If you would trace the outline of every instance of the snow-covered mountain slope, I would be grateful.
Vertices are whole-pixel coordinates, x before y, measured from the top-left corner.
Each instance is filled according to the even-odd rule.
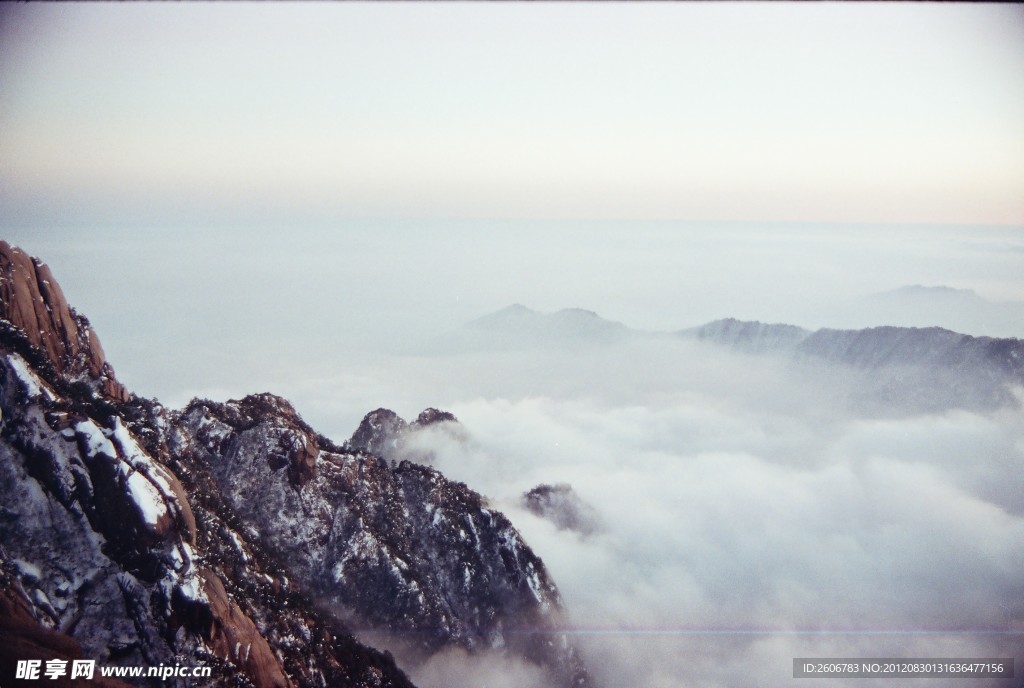
[[[45,381],[14,351],[0,354],[0,504],[0,565],[6,574],[4,594],[25,608],[40,629],[65,636],[102,665],[149,665],[187,663],[213,666],[211,685],[297,686],[344,680],[352,685],[410,685],[390,659],[357,643],[339,622],[321,616],[286,584],[288,572],[235,530],[240,525],[218,494],[205,493],[169,454],[160,451],[159,431],[165,420],[161,407],[136,399],[114,408],[91,397],[73,395],[82,388]],[[148,448],[134,429],[147,424],[158,446]],[[307,648],[314,633],[330,639]]]
[[[544,566],[507,519],[466,486],[449,480],[434,469],[407,461],[398,463],[362,450],[338,448],[303,424],[288,402],[271,395],[257,395],[224,404],[196,400],[172,421],[171,449],[192,471],[210,474],[222,496],[262,546],[287,563],[295,581],[350,624],[362,628],[411,661],[421,661],[454,644],[469,651],[496,650],[525,658],[552,672],[552,686],[589,686],[588,676],[566,637],[554,632],[562,618],[560,597]],[[383,410],[370,414],[378,427],[403,433],[410,425]],[[411,427],[449,420],[450,415],[428,409]],[[384,436],[366,437],[369,446],[389,450]]]
[[[103,666],[201,665],[211,667],[211,677],[206,683],[174,678],[160,685],[217,685],[270,687],[327,685],[411,686],[391,658],[357,643],[338,620],[316,611],[310,601],[288,583],[288,571],[242,533],[240,521],[220,495],[194,476],[167,450],[167,415],[158,404],[125,393],[107,364],[88,367],[102,349],[83,319],[68,309],[55,282],[12,279],[6,275],[3,313],[16,319],[0,319],[0,669],[4,686],[12,681],[16,660],[88,657]],[[25,333],[25,303],[32,304],[40,324],[45,316],[68,313],[34,331],[42,340]],[[38,261],[22,261],[20,252],[0,245],[0,264],[40,267]]]
[[[0,678],[0,685],[12,681],[16,660],[86,657],[106,666],[200,665],[213,668],[209,681],[174,679],[152,685],[291,687],[296,686],[412,686],[391,655],[356,641],[348,622],[403,651],[414,661],[445,649],[488,650],[527,661],[550,672],[552,686],[588,686],[589,678],[573,647],[556,631],[562,613],[559,595],[542,564],[503,515],[489,508],[479,495],[430,468],[407,462],[397,465],[370,453],[343,450],[305,424],[287,401],[266,393],[223,404],[196,400],[181,412],[169,413],[159,403],[132,395],[118,382],[86,320],[68,307],[58,285],[38,261],[0,242],[0,316]],[[448,415],[428,409],[414,425],[444,423]]]

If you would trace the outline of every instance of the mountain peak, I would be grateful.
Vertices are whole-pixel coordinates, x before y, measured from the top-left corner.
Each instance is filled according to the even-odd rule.
[[[553,314],[554,317],[559,318],[576,318],[598,320],[604,320],[596,312],[585,309],[573,307],[560,310]]]
[[[0,241],[0,316],[22,334],[32,346],[43,352],[55,370],[70,380],[88,382],[98,392],[116,401],[128,401],[129,393],[115,377],[112,367],[107,362],[98,338],[86,318],[77,313],[69,306],[61,288],[47,265],[4,241]]]
[[[496,312],[495,315],[500,314],[512,315],[521,314],[536,314],[537,312],[522,304],[518,303],[514,303]]]
[[[631,336],[631,332],[624,324],[605,319],[593,311],[580,308],[567,308],[551,313],[538,312],[519,304],[515,304],[473,320],[458,329],[438,338],[433,344],[434,349],[442,352],[526,349],[551,346],[575,348],[581,346],[606,344],[623,340]]]
[[[450,412],[431,407],[421,411],[413,425],[425,426],[437,423],[446,422],[458,422],[457,417]]]
[[[421,663],[444,650],[493,651],[533,663],[552,676],[554,685],[586,687],[590,680],[574,648],[558,630],[562,609],[558,591],[542,563],[503,514],[488,508],[482,495],[429,467],[338,447],[306,425],[290,402],[267,392],[221,403],[195,398],[183,411],[167,411],[158,402],[128,394],[115,379],[88,321],[70,308],[46,265],[0,242],[0,554],[0,618],[17,608],[17,624],[0,624],[0,666],[8,676],[26,635],[37,639],[44,656],[89,657],[112,666],[212,664],[218,684],[274,688],[302,688],[331,685],[413,688],[392,656],[359,643],[346,624],[388,634],[405,663]],[[386,408],[369,413],[360,428],[384,446],[402,429],[458,441],[462,432],[453,413],[427,407],[411,425]],[[541,629],[539,634],[518,634],[518,628]]]
[[[410,423],[391,410],[384,408],[379,408],[366,414],[351,437],[345,444],[346,449],[353,451],[362,450],[389,460],[399,461],[409,459],[424,463],[429,462],[429,457],[415,452],[410,453],[407,443],[414,434],[430,426],[445,423],[459,423],[458,418],[450,412],[431,407],[421,411],[414,422]]]
[[[983,301],[983,299],[972,289],[957,288],[946,285],[928,286],[917,284],[903,286],[898,288],[872,295],[876,298],[896,297],[901,296],[919,298],[952,298]]]

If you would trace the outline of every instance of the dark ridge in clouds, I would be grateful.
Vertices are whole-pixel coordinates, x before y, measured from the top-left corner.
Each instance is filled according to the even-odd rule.
[[[602,527],[596,509],[579,498],[569,483],[560,483],[555,485],[541,484],[524,493],[521,498],[521,504],[533,514],[549,520],[559,529],[575,531],[584,536],[592,535]]]

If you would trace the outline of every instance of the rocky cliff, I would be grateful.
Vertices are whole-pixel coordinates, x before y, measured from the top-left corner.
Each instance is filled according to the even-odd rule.
[[[60,287],[47,265],[0,240],[0,318],[21,332],[32,346],[44,353],[51,365],[66,379],[84,382],[111,399],[125,402],[128,398],[128,391],[117,380],[100,344],[87,319],[69,306]]]
[[[588,676],[567,638],[556,631],[563,618],[559,595],[545,568],[504,515],[488,507],[486,500],[463,484],[450,481],[435,469],[405,460],[399,463],[360,449],[338,447],[306,426],[287,402],[272,395],[257,395],[223,404],[197,400],[172,419],[171,449],[192,471],[210,474],[218,491],[261,545],[287,564],[296,584],[317,597],[332,613],[416,663],[445,648],[459,646],[469,651],[494,650],[523,657],[551,672],[553,686],[588,686]],[[388,452],[390,433],[455,419],[452,415],[429,408],[411,425],[384,409],[369,413],[360,428],[369,447]]]
[[[87,657],[104,667],[196,665],[212,667],[210,679],[126,679],[133,685],[297,687],[302,686],[412,686],[390,654],[358,642],[352,630],[416,663],[448,647],[508,653],[548,670],[553,686],[587,686],[590,680],[571,644],[556,631],[562,612],[558,592],[543,566],[508,520],[468,487],[420,464],[393,462],[365,450],[343,449],[311,429],[285,400],[266,393],[224,403],[197,400],[177,413],[129,393],[116,379],[87,320],[70,308],[46,266],[0,241],[0,615],[0,684],[9,685],[17,660]],[[450,414],[430,409],[405,429],[455,420]],[[97,676],[98,685],[119,685]]]
[[[430,463],[435,458],[430,450],[416,441],[426,430],[442,430],[455,439],[463,438],[464,434],[458,420],[452,413],[432,408],[428,408],[419,413],[416,420],[410,423],[406,421],[393,411],[385,408],[379,408],[366,414],[351,437],[345,444],[346,450],[367,452],[394,461],[410,460],[419,463]]]
[[[311,685],[410,686],[390,658],[358,644],[340,623],[315,611],[309,600],[287,585],[288,571],[235,530],[241,525],[219,494],[204,491],[201,476],[182,475],[179,462],[159,447],[147,448],[137,428],[149,425],[149,438],[159,440],[165,416],[162,408],[145,402],[113,409],[62,378],[46,381],[15,351],[0,349],[0,568],[4,573],[5,623],[0,623],[0,642],[24,637],[26,627],[45,640],[38,659],[57,659],[42,649],[74,648],[103,666],[211,665],[211,685],[274,687]],[[18,656],[8,642],[1,642],[9,667]]]

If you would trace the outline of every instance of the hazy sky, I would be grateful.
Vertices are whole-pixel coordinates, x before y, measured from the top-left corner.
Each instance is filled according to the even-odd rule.
[[[0,205],[4,224],[150,223],[326,219],[356,216],[647,218],[1021,224],[1024,215],[1024,6],[926,4],[590,3],[290,3],[86,4],[7,5],[0,10]]]

